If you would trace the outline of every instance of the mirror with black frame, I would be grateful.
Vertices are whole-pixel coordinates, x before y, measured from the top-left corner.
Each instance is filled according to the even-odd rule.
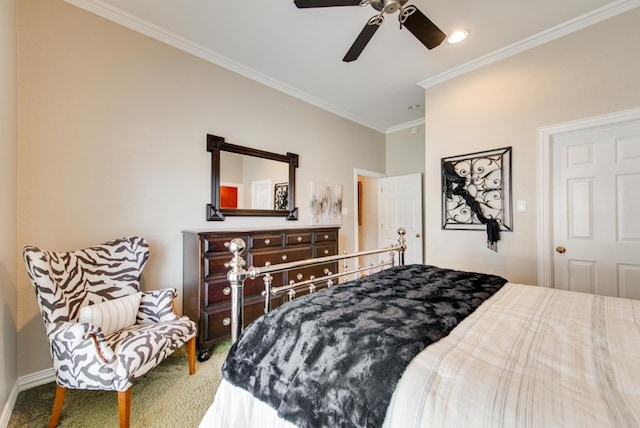
[[[295,171],[298,166],[298,155],[291,153],[284,155],[227,143],[223,137],[207,134],[207,149],[212,155],[211,172],[211,203],[207,205],[206,221],[222,221],[227,216],[265,216],[284,217],[288,220],[298,220],[298,210],[295,206]]]

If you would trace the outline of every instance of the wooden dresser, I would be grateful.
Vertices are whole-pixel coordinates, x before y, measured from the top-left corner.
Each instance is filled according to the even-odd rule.
[[[247,266],[264,266],[268,261],[271,265],[333,255],[338,253],[338,227],[314,227],[312,228],[300,228],[218,231],[183,231],[183,294],[184,314],[198,323],[198,360],[203,361],[208,359],[211,346],[230,337],[231,289],[226,277],[228,269],[223,266],[233,257],[224,244],[235,238],[242,238],[246,244],[246,251],[242,254]],[[251,280],[247,279],[244,286],[244,318],[245,326],[258,317],[263,314],[264,298],[261,294],[264,289],[262,279]],[[338,262],[308,267],[274,275],[273,286],[277,287],[288,283],[291,279],[296,280],[300,273],[305,280],[312,275],[316,277],[323,276],[325,267],[334,273],[338,272]],[[272,298],[272,309],[282,303],[283,297]]]

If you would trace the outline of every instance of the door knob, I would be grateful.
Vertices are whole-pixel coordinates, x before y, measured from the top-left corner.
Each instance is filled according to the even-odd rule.
[[[562,246],[559,246],[555,248],[556,252],[557,252],[561,254],[562,254],[566,252],[566,248]]]
[[[416,238],[421,238],[421,234],[419,233],[417,233],[416,236]]]

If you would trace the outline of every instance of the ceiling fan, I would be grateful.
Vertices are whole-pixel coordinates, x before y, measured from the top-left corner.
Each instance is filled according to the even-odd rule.
[[[447,36],[436,25],[413,5],[403,7],[409,0],[294,0],[295,5],[299,8],[309,8],[343,6],[365,6],[370,5],[380,13],[369,20],[343,59],[346,63],[357,59],[384,20],[384,14],[392,14],[399,10],[400,29],[404,26],[422,43],[430,50],[440,45]]]

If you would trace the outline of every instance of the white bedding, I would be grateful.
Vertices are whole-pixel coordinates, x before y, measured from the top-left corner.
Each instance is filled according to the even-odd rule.
[[[640,301],[598,296],[530,286],[507,284],[462,322],[445,338],[426,348],[409,364],[394,393],[383,426],[391,428],[436,427],[640,427]],[[223,381],[218,390],[214,401],[200,424],[201,428],[217,427],[258,428],[295,428],[292,424],[278,418],[275,411],[243,390]]]

